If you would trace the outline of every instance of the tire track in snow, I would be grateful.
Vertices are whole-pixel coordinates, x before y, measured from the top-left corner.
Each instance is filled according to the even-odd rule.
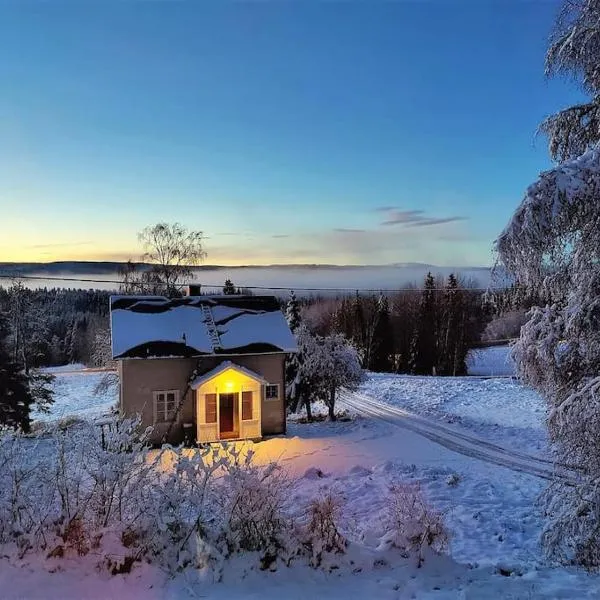
[[[363,394],[344,391],[340,396],[340,402],[358,413],[380,419],[397,427],[407,429],[460,454],[548,480],[559,478],[568,483],[575,483],[575,473],[571,470],[560,465],[554,466],[552,461],[517,451],[513,451],[466,433],[460,432],[400,408],[379,402]]]

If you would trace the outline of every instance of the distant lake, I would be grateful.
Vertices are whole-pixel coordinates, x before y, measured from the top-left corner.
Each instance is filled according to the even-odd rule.
[[[221,289],[226,279],[231,279],[236,287],[264,287],[267,294],[271,288],[295,289],[300,292],[300,288],[320,288],[333,293],[337,290],[371,289],[375,291],[382,289],[396,289],[416,285],[420,287],[426,274],[430,271],[436,276],[446,277],[452,272],[477,287],[487,287],[490,282],[490,268],[457,268],[410,264],[412,265],[342,267],[321,266],[213,267],[202,267],[195,270],[194,282],[200,283],[205,286],[207,292],[215,292]],[[52,269],[51,273],[43,268],[39,271],[27,270],[27,276],[41,278],[24,280],[24,284],[32,288],[49,287],[114,290],[119,286],[115,283],[119,278],[116,272],[84,272],[79,268],[72,271]],[[2,280],[3,285],[9,285],[9,280]]]

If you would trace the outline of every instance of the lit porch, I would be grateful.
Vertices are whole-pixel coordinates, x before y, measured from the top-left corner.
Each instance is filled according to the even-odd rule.
[[[196,405],[197,439],[199,443],[241,439],[257,439],[261,437],[261,410],[263,390],[267,382],[261,375],[227,360],[207,373],[199,376],[193,381],[191,388],[196,393]]]

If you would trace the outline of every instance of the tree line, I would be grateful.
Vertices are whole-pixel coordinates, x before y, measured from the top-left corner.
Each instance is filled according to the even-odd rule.
[[[492,304],[478,291],[471,290],[452,273],[445,281],[428,273],[421,288],[390,295],[363,295],[356,293],[353,297],[323,298],[316,297],[304,299],[302,309],[307,326],[320,336],[340,332],[360,351],[362,367],[371,371],[429,375],[461,375],[466,373],[466,357],[470,348],[481,339],[481,335],[494,313]]]

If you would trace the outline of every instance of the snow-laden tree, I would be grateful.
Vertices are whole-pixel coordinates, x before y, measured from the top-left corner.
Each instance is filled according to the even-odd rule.
[[[594,147],[583,154],[544,173],[529,187],[521,204],[496,244],[502,263],[520,285],[537,290],[546,304],[533,308],[514,351],[520,376],[543,394],[549,403],[548,429],[558,461],[576,466],[582,476],[575,488],[557,481],[546,496],[550,520],[544,535],[544,542],[551,556],[563,562],[574,562],[590,567],[600,567],[600,201],[600,147]]]
[[[312,399],[312,390],[314,385],[312,365],[306,364],[309,356],[319,352],[319,349],[316,343],[316,338],[304,324],[300,324],[295,333],[297,344],[297,351],[287,365],[286,370],[286,396],[288,400],[288,405],[291,411],[295,412],[299,410],[304,406],[306,410],[308,420],[312,419],[311,403]]]
[[[296,383],[296,379],[300,363],[303,360],[302,355],[302,348],[299,347],[298,352],[286,356],[285,374],[288,403],[288,405],[293,411],[297,410],[300,404],[301,400],[299,393],[301,392],[301,386]],[[301,320],[299,306],[294,292],[290,290],[289,299],[286,308],[286,320],[291,331],[296,334],[300,328]],[[310,406],[307,406],[307,413],[310,417]]]
[[[294,399],[293,411],[305,406],[309,420],[311,416],[311,401],[320,400],[327,404],[330,420],[336,420],[335,405],[337,391],[343,387],[354,390],[363,378],[360,354],[353,344],[346,339],[342,334],[334,334],[327,336],[321,336],[312,334],[305,325],[301,325],[296,332],[298,347],[298,369],[294,380],[288,385],[287,390],[289,397]]]
[[[289,327],[293,333],[299,326],[301,322],[300,309],[298,301],[295,294],[293,290],[290,290],[288,302],[286,308],[286,319]]]
[[[546,57],[546,70],[549,75],[567,75],[574,79],[590,97],[589,101],[570,107],[547,119],[540,128],[548,134],[552,157],[564,162],[540,176],[529,188],[510,222],[496,243],[502,264],[521,287],[538,295],[540,303],[532,308],[529,321],[523,326],[515,352],[520,376],[544,395],[549,403],[548,428],[558,461],[575,466],[579,476],[574,486],[558,481],[544,494],[549,518],[543,541],[550,556],[564,563],[575,563],[591,568],[600,568],[600,199],[600,0],[566,0],[563,6]]]
[[[585,92],[591,96],[590,100],[567,108],[547,118],[542,124],[540,129],[548,135],[550,152],[554,159],[565,160],[579,156],[600,140],[600,0],[565,0],[551,38],[546,58],[546,75],[566,75],[579,83]]]
[[[352,390],[357,388],[363,377],[360,354],[356,347],[341,334],[334,334],[320,339],[321,351],[320,364],[314,365],[318,369],[319,377],[323,387],[323,398],[328,408],[329,417],[332,421],[336,419],[335,408],[336,394],[341,387]]]

